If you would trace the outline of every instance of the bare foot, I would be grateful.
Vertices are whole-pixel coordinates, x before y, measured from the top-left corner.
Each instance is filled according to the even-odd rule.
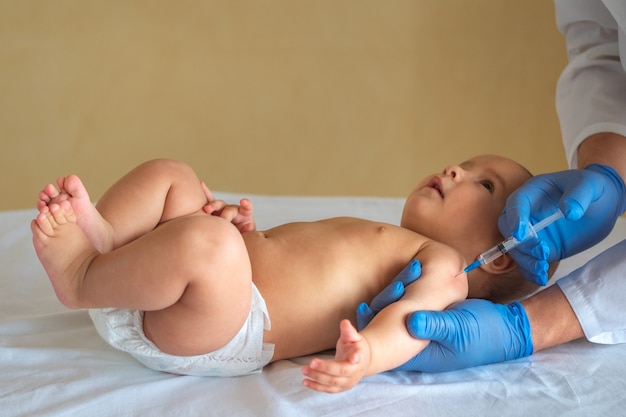
[[[99,254],[77,223],[77,218],[69,201],[63,200],[58,203],[49,203],[30,224],[33,235],[33,244],[38,257],[44,268],[50,280],[58,298],[65,306],[72,308],[80,308],[79,289],[89,264]]]
[[[85,187],[79,177],[75,175],[71,175],[57,179],[58,190],[53,184],[49,184],[39,193],[39,200],[37,204],[40,213],[45,213],[49,210],[51,205],[59,205],[67,200],[71,206],[75,218],[75,222],[81,229],[96,249],[101,253],[106,253],[113,249],[114,241],[113,231],[110,225],[100,214],[92,203]]]

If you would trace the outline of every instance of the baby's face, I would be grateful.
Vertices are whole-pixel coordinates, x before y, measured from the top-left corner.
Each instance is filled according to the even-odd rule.
[[[447,244],[457,249],[469,260],[474,259],[480,253],[503,240],[497,226],[497,219],[509,195],[531,177],[530,172],[514,161],[500,156],[486,155],[473,158],[456,166],[449,166],[439,174],[431,175],[419,183],[406,200],[401,221],[402,226],[433,239]]]

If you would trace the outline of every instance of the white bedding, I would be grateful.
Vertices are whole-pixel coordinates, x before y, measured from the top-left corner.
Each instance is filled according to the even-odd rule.
[[[0,416],[7,416],[262,416],[503,416],[567,416],[626,415],[626,345],[597,345],[581,340],[536,353],[530,358],[447,373],[389,372],[367,378],[351,391],[333,395],[315,393],[302,387],[300,368],[307,358],[274,363],[257,375],[223,379],[168,375],[149,370],[124,353],[112,349],[97,336],[86,311],[69,311],[58,302],[32,248],[29,223],[35,214],[34,210],[0,212]],[[311,220],[340,215],[347,215],[397,223],[402,209],[402,199],[280,197],[252,196],[258,225],[262,229],[290,221]],[[621,218],[613,233],[601,246],[606,247],[626,237],[626,219]],[[584,262],[595,250],[561,263],[556,277]],[[218,193],[218,197],[232,201],[240,195]]]

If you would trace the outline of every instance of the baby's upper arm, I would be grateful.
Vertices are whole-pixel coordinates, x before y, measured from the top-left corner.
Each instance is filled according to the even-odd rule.
[[[422,266],[422,272],[420,278],[406,288],[404,299],[417,302],[421,309],[443,310],[451,304],[466,299],[468,291],[467,275],[462,271],[465,266],[465,259],[454,249],[441,243],[433,241],[427,241],[420,248],[415,258],[419,260]]]
[[[369,374],[391,369],[402,364],[418,353],[427,345],[427,341],[413,338],[406,329],[406,319],[410,313],[420,310],[442,310],[454,303],[467,298],[468,288],[466,273],[462,273],[465,262],[458,252],[447,246],[433,241],[425,241],[420,247],[415,257],[421,264],[422,270],[421,277],[406,287],[405,294],[400,300],[387,306],[377,314],[367,327],[363,329],[361,333],[369,345],[372,352],[372,362],[367,370]]]

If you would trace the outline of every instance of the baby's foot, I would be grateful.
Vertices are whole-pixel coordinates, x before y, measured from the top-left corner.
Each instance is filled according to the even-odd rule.
[[[44,268],[60,301],[65,305],[71,308],[80,308],[79,289],[90,262],[98,253],[77,223],[76,215],[69,201],[64,200],[57,203],[52,203],[31,222],[31,228],[33,235],[33,244],[38,257]]]
[[[70,203],[76,220],[76,224],[80,227],[96,249],[101,253],[105,253],[113,249],[113,236],[111,226],[100,214],[92,203],[85,187],[79,177],[75,175],[71,175],[57,179],[58,190],[54,185],[49,184],[40,192],[37,206],[41,214],[48,211],[51,205],[58,205],[66,201]]]
[[[68,200],[71,196],[64,188],[66,177],[61,177],[56,180],[57,186],[51,184],[47,184],[44,188],[39,194],[39,200],[37,204],[37,208],[41,211],[46,209],[51,204],[58,204],[63,201]]]

